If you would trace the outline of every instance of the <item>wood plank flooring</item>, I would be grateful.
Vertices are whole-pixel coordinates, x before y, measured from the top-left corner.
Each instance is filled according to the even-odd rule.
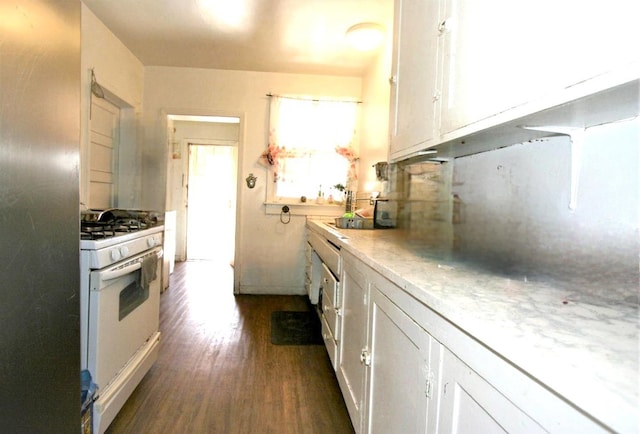
[[[354,433],[337,381],[324,347],[320,345],[298,346],[277,346],[270,343],[270,315],[274,310],[305,310],[307,297],[294,296],[232,295],[232,269],[227,265],[218,265],[214,262],[177,262],[169,289],[161,296],[161,344],[159,358],[108,429],[107,434],[214,433]]]

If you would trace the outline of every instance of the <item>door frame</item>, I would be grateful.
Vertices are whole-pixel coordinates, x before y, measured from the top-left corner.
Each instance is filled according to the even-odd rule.
[[[244,146],[246,122],[245,121],[246,116],[244,112],[208,110],[181,108],[164,108],[160,110],[161,122],[161,138],[166,145],[165,152],[165,159],[166,163],[165,174],[165,210],[170,210],[173,205],[170,201],[171,200],[170,187],[172,180],[170,176],[171,172],[170,167],[173,158],[172,153],[172,145],[167,132],[169,116],[197,116],[220,117],[233,117],[239,119],[238,138],[237,142],[236,193],[235,226],[236,228],[234,240],[233,290],[235,294],[239,293],[241,266],[239,262],[242,231],[242,227],[243,217],[241,212],[242,206],[242,188],[241,177],[244,158]]]

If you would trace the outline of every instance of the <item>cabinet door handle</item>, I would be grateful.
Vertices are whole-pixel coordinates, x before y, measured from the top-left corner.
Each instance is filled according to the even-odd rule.
[[[360,361],[363,365],[368,366],[370,366],[371,362],[371,356],[369,352],[365,349],[363,349],[360,356]]]
[[[397,83],[397,75],[393,75],[389,78],[389,82],[392,86],[393,85]]]

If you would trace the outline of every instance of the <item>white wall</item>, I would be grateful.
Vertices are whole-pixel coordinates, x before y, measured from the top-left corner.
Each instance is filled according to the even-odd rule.
[[[304,294],[304,257],[305,217],[292,216],[290,224],[282,224],[278,216],[265,215],[264,203],[266,199],[266,169],[257,162],[267,143],[268,115],[269,100],[266,93],[304,95],[337,98],[361,99],[362,80],[358,78],[197,69],[168,67],[146,67],[145,72],[144,111],[144,125],[146,136],[143,158],[144,175],[143,190],[143,208],[164,208],[168,145],[165,135],[163,114],[193,114],[239,116],[241,120],[239,163],[239,178],[237,244],[235,266],[236,290],[245,293]],[[258,177],[256,188],[248,189],[244,181],[250,172]]]
[[[360,157],[358,179],[358,191],[381,191],[383,186],[376,179],[375,170],[372,166],[379,161],[388,161],[389,139],[389,120],[390,88],[389,79],[391,71],[392,39],[390,30],[379,53],[363,78],[362,91],[362,124],[360,136]],[[389,2],[390,9],[389,16],[393,16],[393,2]]]
[[[81,15],[81,78],[82,82],[81,101],[81,139],[82,161],[87,161],[90,90],[91,77],[89,69],[93,68],[99,84],[104,88],[109,99],[122,109],[123,118],[120,126],[123,139],[120,144],[119,166],[119,183],[121,187],[116,206],[135,208],[140,206],[141,182],[140,162],[141,164],[142,135],[139,127],[141,118],[144,84],[144,66],[94,14],[88,7],[82,4]],[[81,202],[86,203],[88,183],[88,164],[82,164]]]

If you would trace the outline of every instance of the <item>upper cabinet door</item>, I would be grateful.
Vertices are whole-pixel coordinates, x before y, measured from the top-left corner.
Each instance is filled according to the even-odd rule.
[[[445,31],[442,38],[444,46],[441,134],[445,134],[530,102],[541,101],[565,101],[554,97],[570,87],[626,67],[639,57],[640,26],[636,23],[640,10],[640,2],[625,0],[613,0],[605,3],[577,0],[486,0],[482,1],[448,0],[444,13]]]
[[[393,160],[403,157],[423,148],[436,137],[437,115],[437,84],[438,28],[440,1],[395,0],[394,49],[392,61],[390,119],[390,153]]]

